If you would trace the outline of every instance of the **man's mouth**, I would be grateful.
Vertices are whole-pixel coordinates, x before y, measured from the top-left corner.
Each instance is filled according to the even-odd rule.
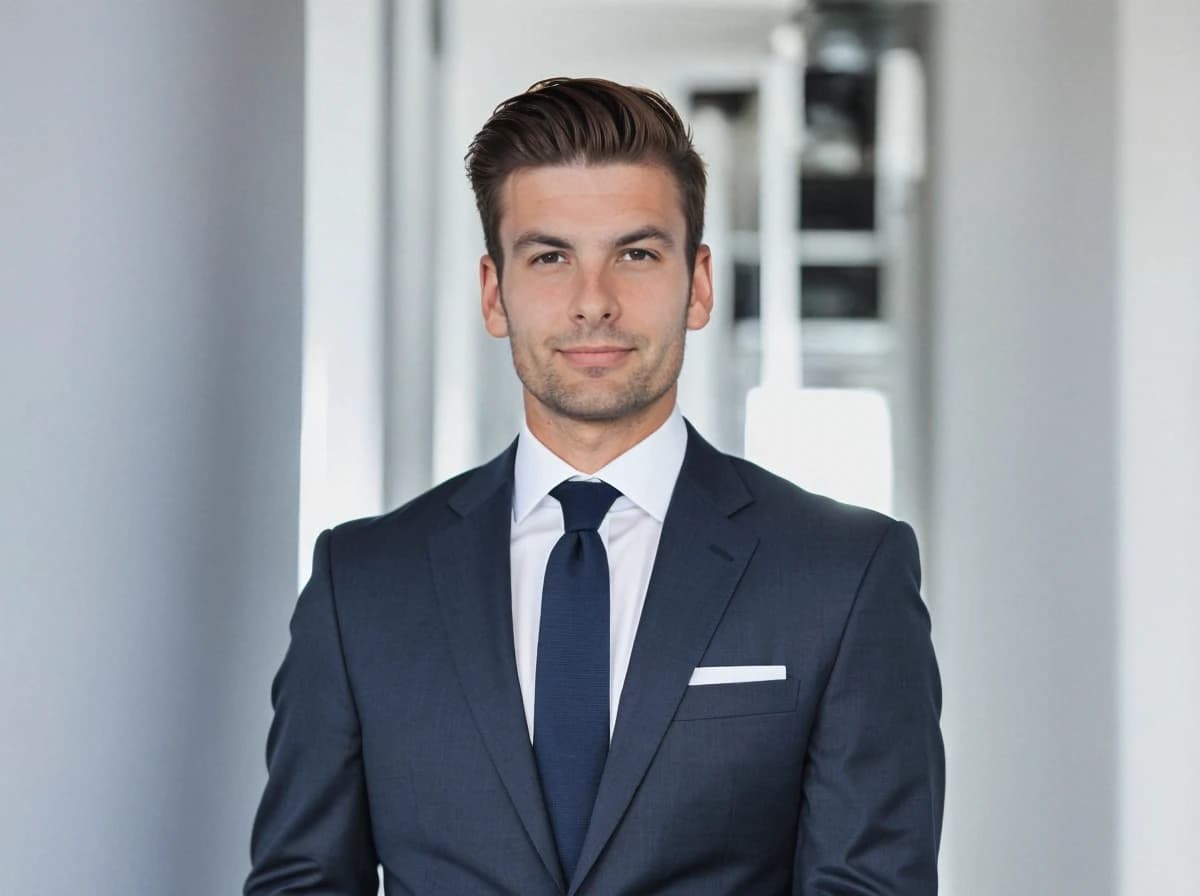
[[[633,349],[626,347],[613,345],[576,346],[568,349],[560,349],[561,353],[571,366],[582,368],[596,368],[613,367],[619,365],[632,353]]]

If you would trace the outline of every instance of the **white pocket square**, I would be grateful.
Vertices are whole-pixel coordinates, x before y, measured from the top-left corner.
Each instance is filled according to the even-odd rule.
[[[689,682],[689,686],[781,680],[786,678],[786,665],[758,665],[756,666],[726,666],[696,667]]]

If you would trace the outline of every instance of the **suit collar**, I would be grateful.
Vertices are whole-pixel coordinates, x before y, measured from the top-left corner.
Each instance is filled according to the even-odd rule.
[[[584,474],[556,455],[538,439],[525,425],[518,440],[514,467],[513,518],[518,525],[561,481],[573,478],[598,479],[615,487],[621,494],[615,509],[620,509],[622,500],[631,502],[661,524],[665,517],[677,477],[685,457],[689,435],[677,406],[659,428],[591,475]]]
[[[688,437],[688,446],[680,476],[706,500],[718,514],[728,517],[753,502],[753,497],[728,456],[718,451],[702,437],[689,422],[685,420]]]
[[[499,491],[503,489],[511,505],[511,495],[514,463],[518,441],[514,439],[507,448],[488,463],[465,475],[463,483],[448,499],[449,506],[462,517],[469,516],[495,495]]]
[[[718,451],[697,432],[690,422],[683,419],[687,437],[687,445],[680,477],[689,481],[717,511],[728,516],[751,503],[753,498],[727,456]],[[490,461],[465,477],[462,485],[449,497],[448,504],[461,516],[469,515],[498,490],[505,489],[510,496],[513,485],[515,460],[519,441],[515,439],[506,449]]]

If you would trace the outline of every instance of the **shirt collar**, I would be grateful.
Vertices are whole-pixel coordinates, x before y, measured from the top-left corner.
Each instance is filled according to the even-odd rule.
[[[520,523],[555,486],[567,479],[599,479],[618,489],[622,495],[659,522],[663,522],[686,451],[688,433],[677,404],[667,420],[655,431],[592,475],[582,473],[557,456],[534,436],[525,423],[519,436],[514,467],[513,522]]]

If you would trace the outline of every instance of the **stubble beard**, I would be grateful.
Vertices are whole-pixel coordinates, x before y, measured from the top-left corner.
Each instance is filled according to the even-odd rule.
[[[611,422],[634,417],[666,395],[676,383],[682,369],[686,330],[686,309],[676,338],[664,348],[658,359],[646,358],[647,340],[634,338],[609,328],[599,328],[588,334],[586,340],[578,335],[571,339],[551,343],[546,347],[550,354],[543,363],[535,355],[520,348],[521,334],[513,329],[509,320],[509,342],[515,370],[526,391],[556,416],[579,422]],[[554,355],[560,348],[586,341],[603,342],[632,347],[634,355],[628,360],[641,363],[622,386],[608,389],[590,387],[588,382],[569,384],[554,367]],[[607,368],[588,368],[578,372],[588,380],[598,383],[617,372]]]
[[[589,387],[588,383],[568,384],[558,372],[545,365],[534,366],[523,362],[513,344],[513,359],[517,375],[528,392],[540,403],[557,416],[579,422],[611,422],[633,417],[663,397],[676,383],[682,364],[683,347],[682,339],[668,348],[661,363],[657,366],[645,365],[633,373],[621,387],[606,389]],[[590,380],[601,381],[613,372],[603,367],[580,370],[581,375]]]

